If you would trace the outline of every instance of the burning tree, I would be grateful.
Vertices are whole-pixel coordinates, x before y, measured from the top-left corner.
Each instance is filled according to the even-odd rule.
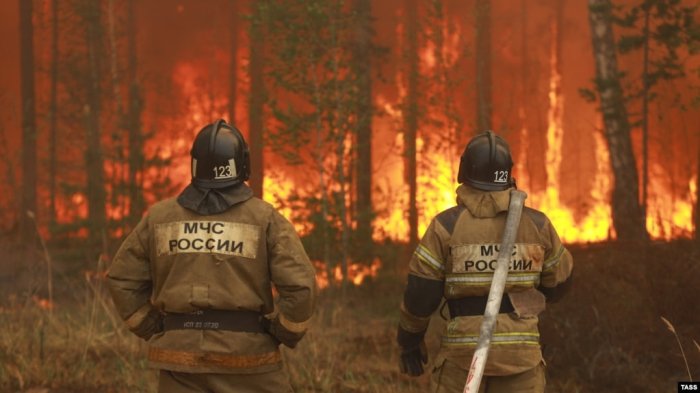
[[[420,78],[418,44],[418,33],[419,29],[418,16],[418,0],[406,0],[406,7],[406,48],[404,54],[407,65],[406,78],[407,91],[403,108],[404,176],[409,189],[408,213],[409,234],[407,251],[412,252],[418,241],[417,180],[417,148],[416,143],[419,119],[419,84]]]
[[[688,55],[698,54],[700,39],[698,36],[699,28],[695,18],[696,6],[686,6],[679,0],[643,0],[640,4],[632,7],[614,21],[624,30],[618,42],[619,52],[623,54],[632,55],[636,52],[642,51],[642,67],[638,78],[625,78],[627,83],[623,88],[630,103],[641,99],[641,112],[633,125],[641,127],[642,137],[642,196],[641,201],[646,223],[653,222],[653,218],[648,215],[649,164],[650,112],[649,104],[662,94],[661,85],[687,76],[685,65]],[[693,170],[689,165],[686,169],[688,173]],[[675,99],[680,101],[680,93]]]
[[[21,53],[22,119],[22,134],[23,138],[22,161],[22,191],[21,206],[19,217],[22,237],[27,244],[33,237],[29,234],[33,233],[33,226],[27,212],[36,210],[36,180],[37,176],[36,163],[37,150],[36,143],[36,125],[35,112],[36,102],[34,87],[34,47],[33,40],[34,34],[32,18],[33,14],[32,2],[20,1],[20,13]]]
[[[46,156],[34,157],[40,169],[38,179],[38,196],[47,203],[38,203],[36,215],[40,229],[46,224],[56,239],[74,235],[90,237],[90,253],[111,246],[110,238],[124,233],[141,218],[146,203],[145,196],[154,189],[164,189],[154,176],[145,177],[145,171],[158,171],[167,161],[154,154],[147,154],[145,145],[154,135],[145,131],[142,122],[145,101],[138,67],[137,41],[134,2],[96,1],[77,0],[69,2],[51,1],[34,11],[35,27],[39,37],[50,37],[50,40],[36,40],[34,44],[38,47],[34,75],[41,86],[47,86],[48,94],[36,100],[37,110],[48,114],[37,118],[37,137],[47,141]]]
[[[354,43],[354,14],[340,1],[288,1],[275,0],[258,4],[265,9],[261,14],[265,24],[265,35],[269,48],[266,59],[266,75],[275,98],[268,98],[268,104],[274,116],[274,124],[267,135],[266,144],[288,164],[297,169],[298,184],[314,185],[296,194],[296,200],[301,202],[295,214],[306,215],[305,219],[313,223],[313,229],[307,241],[309,253],[320,257],[326,262],[329,276],[336,261],[340,262],[343,278],[347,277],[347,264],[349,259],[352,221],[350,210],[352,199],[350,188],[352,182],[355,133],[358,116],[358,75],[354,72],[352,47]],[[357,176],[371,176],[363,173]]]
[[[250,79],[250,90],[248,98],[248,119],[249,143],[251,155],[251,170],[250,183],[255,195],[259,197],[263,197],[264,161],[263,139],[264,125],[264,108],[266,96],[263,71],[264,33],[262,25],[267,2],[259,2],[254,6],[248,33],[250,38],[250,57],[247,71]],[[235,75],[231,75],[231,79],[235,79]],[[236,56],[232,51],[231,56]],[[232,91],[231,96],[236,93]]]
[[[628,117],[618,69],[615,42],[612,29],[612,5],[610,0],[589,0],[589,13],[596,66],[596,89],[600,97],[601,109],[605,126],[605,134],[610,152],[610,160],[615,178],[612,200],[612,218],[619,240],[646,240],[647,236],[642,213],[638,198],[639,183],[630,134],[631,128]]]
[[[648,192],[650,181],[649,156],[650,123],[654,121],[660,126],[663,118],[660,107],[656,118],[650,118],[650,102],[663,93],[660,88],[660,84],[687,76],[685,65],[689,56],[698,53],[698,25],[695,20],[696,7],[685,6],[680,0],[644,0],[621,13],[622,7],[614,7],[610,1],[592,1],[590,15],[597,70],[596,89],[601,101],[601,107],[606,125],[606,132],[616,181],[613,196],[613,220],[620,239],[629,238],[633,227],[642,227],[643,233],[631,234],[635,238],[646,237],[646,231],[658,232],[665,226],[649,214]],[[637,213],[639,203],[637,174],[630,133],[636,126],[641,128],[642,183],[641,204]],[[641,51],[640,57],[629,70],[618,70],[616,52],[629,56]],[[673,106],[684,112],[683,94],[677,91],[667,98],[677,104]],[[673,146],[673,133],[663,133],[661,147]],[[671,175],[668,180],[672,200],[675,195],[675,176]],[[682,187],[692,193],[693,182],[684,177]],[[614,25],[622,30],[621,38],[616,42],[612,31]],[[595,93],[584,89],[585,95],[592,100],[597,98]],[[693,169],[688,163],[680,173],[691,173]],[[673,162],[659,165],[671,165],[667,173],[675,173]],[[631,113],[626,109],[633,105]],[[640,75],[631,79],[629,75]]]
[[[371,0],[355,0],[354,9],[356,13],[355,42],[353,48],[353,73],[357,76],[356,125],[356,136],[357,146],[355,159],[356,163],[356,212],[357,217],[356,236],[357,243],[367,245],[360,248],[359,259],[367,262],[375,255],[372,246],[372,222],[374,218],[374,211],[372,203],[372,175],[373,170],[372,151],[372,119],[373,115],[372,78],[372,16]]]

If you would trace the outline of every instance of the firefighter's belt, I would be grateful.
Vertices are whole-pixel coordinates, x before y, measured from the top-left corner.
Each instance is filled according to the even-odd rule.
[[[262,324],[263,316],[259,312],[236,310],[198,310],[191,313],[180,314],[178,313],[169,313],[164,316],[163,321],[163,325],[164,331],[173,330],[191,329],[202,330],[225,330],[242,332],[261,333],[265,332]]]
[[[470,316],[483,315],[485,311],[486,305],[488,300],[488,296],[471,296],[458,299],[449,299],[447,302],[451,318],[462,316]],[[509,313],[515,311],[507,294],[504,294],[502,298],[499,313]]]

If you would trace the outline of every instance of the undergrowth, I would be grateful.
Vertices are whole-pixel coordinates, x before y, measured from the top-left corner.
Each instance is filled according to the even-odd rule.
[[[700,260],[697,249],[682,242],[644,247],[603,245],[572,247],[576,265],[573,289],[561,302],[550,306],[541,319],[542,340],[547,368],[547,392],[675,392],[676,381],[687,380],[689,373],[700,376],[700,315],[696,311],[700,290]],[[146,344],[129,333],[115,312],[102,275],[93,273],[57,277],[55,303],[52,308],[34,292],[23,290],[20,283],[4,285],[0,308],[0,392],[26,392],[39,388],[47,392],[154,392],[157,384],[157,373],[146,366]],[[421,378],[410,378],[398,372],[398,349],[394,341],[405,271],[386,262],[380,276],[362,286],[322,291],[309,333],[295,350],[282,349],[290,378],[296,392],[396,392],[415,393],[428,391],[430,364]],[[427,338],[430,357],[434,360],[443,321],[434,315]],[[672,335],[661,316],[674,323]],[[682,356],[678,344],[686,349]]]

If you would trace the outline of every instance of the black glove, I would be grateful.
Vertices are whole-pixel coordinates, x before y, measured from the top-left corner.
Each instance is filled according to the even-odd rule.
[[[141,338],[147,341],[155,334],[163,331],[163,316],[158,309],[152,308],[143,320],[136,328],[132,329],[132,332]]]
[[[424,372],[423,365],[427,364],[428,358],[427,352],[424,340],[425,331],[418,333],[409,332],[400,327],[399,326],[397,340],[401,348],[400,361],[400,367],[401,373],[407,374],[410,376],[421,376]]]
[[[569,278],[564,282],[555,287],[544,287],[540,285],[537,289],[545,295],[546,301],[548,303],[557,303],[565,295],[571,290],[573,281],[573,271]]]
[[[293,332],[286,329],[279,321],[279,316],[276,316],[273,320],[263,317],[262,321],[263,329],[271,335],[278,345],[281,343],[290,348],[294,348],[303,337],[306,332]]]

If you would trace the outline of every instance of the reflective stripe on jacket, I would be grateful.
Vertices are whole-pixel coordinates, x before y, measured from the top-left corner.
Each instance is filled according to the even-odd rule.
[[[488,295],[495,268],[510,199],[510,190],[488,192],[461,185],[457,190],[457,205],[437,215],[429,225],[409,264],[409,274],[423,279],[444,282],[442,297],[449,299]],[[550,288],[558,286],[568,279],[573,269],[573,261],[571,255],[562,244],[550,221],[542,212],[529,208],[524,208],[510,261],[505,290],[513,302],[515,313],[499,314],[485,371],[485,375],[510,375],[535,367],[542,359],[539,341],[537,300],[544,297],[531,295],[538,286]],[[443,335],[442,344],[437,363],[447,358],[468,369],[480,330],[482,316],[460,316],[450,320]],[[410,331],[419,332],[427,328],[430,319],[413,315],[404,303],[401,309],[401,326]],[[427,295],[407,293],[404,298],[409,299]],[[517,298],[526,300],[516,301],[515,294],[528,294]]]

